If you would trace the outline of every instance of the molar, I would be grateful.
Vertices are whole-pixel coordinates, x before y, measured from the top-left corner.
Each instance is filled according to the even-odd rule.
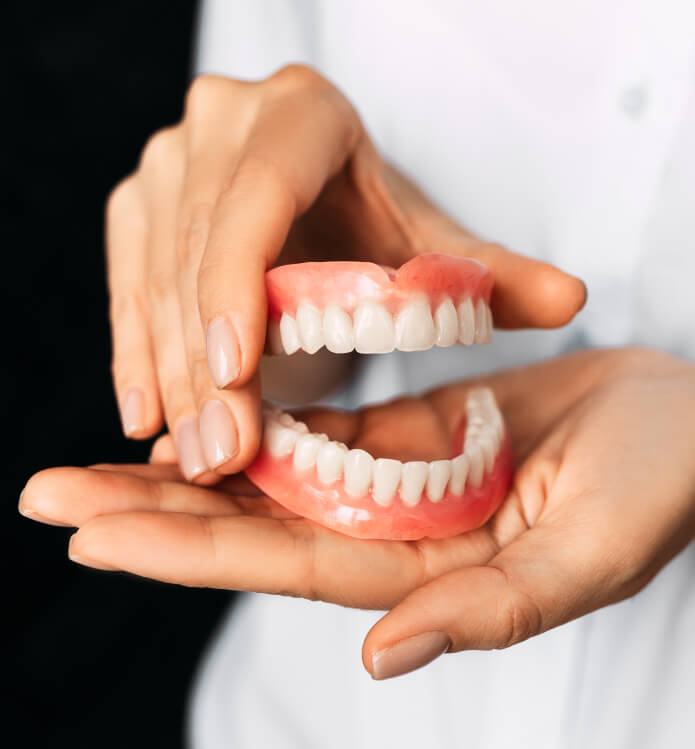
[[[355,346],[355,339],[353,329],[352,320],[346,311],[340,307],[334,305],[330,305],[324,310],[322,326],[323,337],[326,348],[331,352],[341,354],[351,352]]]
[[[365,495],[371,483],[372,479],[374,459],[370,454],[363,450],[359,449],[352,449],[347,452],[344,461],[344,484],[346,492],[353,497],[361,497]]]
[[[458,336],[458,322],[456,309],[451,299],[447,298],[440,304],[435,312],[436,345],[442,347],[452,346],[456,343]]]
[[[296,315],[296,321],[299,337],[303,350],[310,354],[314,354],[324,345],[324,341],[322,331],[322,318],[321,313],[314,305],[304,302],[299,305]]]
[[[469,297],[459,304],[458,309],[459,341],[464,345],[470,345],[474,342],[475,332],[475,313],[472,301]]]
[[[466,481],[469,470],[469,462],[466,454],[462,454],[452,459],[451,464],[451,477],[449,483],[449,491],[458,497],[464,493]]]
[[[429,303],[425,302],[417,302],[406,305],[397,315],[395,325],[395,344],[397,349],[403,351],[417,351],[428,350],[434,345],[436,334]]]
[[[362,301],[354,312],[354,323],[355,347],[358,353],[366,354],[387,353],[394,350],[395,334],[393,320],[391,316],[383,306],[373,301]]]
[[[401,478],[402,468],[401,462],[397,460],[380,458],[375,461],[373,471],[373,484],[372,493],[374,501],[381,506],[389,506],[393,500]]]
[[[298,329],[295,319],[286,313],[283,313],[280,322],[280,335],[283,348],[286,354],[294,354],[301,346]]]
[[[404,504],[411,507],[417,505],[420,499],[428,477],[429,471],[429,466],[427,462],[423,461],[411,461],[403,464],[402,471],[402,476],[400,486],[400,495]]]
[[[451,460],[439,460],[429,463],[429,471],[426,486],[426,492],[429,500],[436,503],[442,499],[451,474]]]
[[[331,484],[340,479],[343,474],[345,457],[349,449],[343,444],[335,441],[331,441],[321,445],[319,449],[316,461],[317,472],[319,479],[323,484],[327,485]]]

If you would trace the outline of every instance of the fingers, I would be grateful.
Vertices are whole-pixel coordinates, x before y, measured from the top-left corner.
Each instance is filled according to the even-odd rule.
[[[487,244],[475,245],[466,253],[482,262],[490,269],[495,281],[491,303],[496,327],[505,328],[553,328],[568,324],[584,305],[587,297],[586,287],[582,281],[547,263],[517,254],[497,245]]]
[[[306,69],[285,69],[271,81],[273,96],[264,103],[247,141],[230,184],[219,196],[212,219],[209,236],[198,274],[198,300],[202,324],[205,331],[207,356],[213,380],[218,387],[238,386],[248,382],[255,372],[264,347],[267,309],[264,274],[280,253],[294,218],[308,208],[328,180],[345,162],[355,148],[362,131],[357,116],[340,94],[315,73]]]
[[[127,437],[142,438],[148,437],[160,430],[162,423],[162,412],[149,329],[147,300],[144,292],[147,230],[144,207],[140,187],[135,178],[130,178],[118,185],[109,198],[106,211],[106,240],[113,354],[112,365],[114,384],[124,432]]]

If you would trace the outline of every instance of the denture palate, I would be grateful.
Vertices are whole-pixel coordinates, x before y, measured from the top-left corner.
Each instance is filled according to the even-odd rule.
[[[435,346],[448,347],[458,343],[465,345],[491,342],[493,325],[491,311],[483,298],[474,299],[469,296],[455,301],[448,297],[441,299],[434,305],[424,296],[415,296],[393,314],[381,302],[364,299],[352,310],[333,304],[320,309],[312,303],[304,301],[299,303],[294,316],[285,311],[279,320],[269,320],[269,349],[273,354],[291,354],[301,349],[311,355],[324,346],[331,352],[343,354],[354,350],[363,354],[387,353],[396,350],[411,352],[427,350]]]
[[[327,435],[311,433],[303,422],[297,421],[289,414],[270,407],[264,410],[265,432],[264,447],[274,459],[291,459],[293,470],[310,478],[309,473],[314,471],[321,485],[329,486],[341,481],[346,494],[356,499],[369,496],[380,506],[389,507],[398,498],[406,507],[414,507],[422,501],[438,503],[447,495],[454,499],[463,495],[467,486],[477,488],[482,485],[485,474],[492,470],[504,438],[503,420],[490,388],[481,387],[469,391],[465,405],[466,424],[459,453],[453,459],[403,462],[397,460],[375,457],[361,449],[351,449],[343,443],[331,441]]]

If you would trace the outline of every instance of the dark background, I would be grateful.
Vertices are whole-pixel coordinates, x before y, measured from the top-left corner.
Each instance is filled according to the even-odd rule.
[[[81,568],[66,559],[69,530],[39,525],[16,514],[18,495],[29,476],[43,467],[145,459],[150,444],[126,442],[121,433],[109,372],[110,349],[103,251],[103,205],[109,189],[135,166],[140,149],[151,132],[178,119],[188,79],[196,13],[194,2],[139,2],[10,3],[5,9],[8,61],[5,67],[5,129],[3,167],[2,376],[5,469],[2,473],[2,646],[0,672],[0,744],[5,747],[181,747],[188,688],[200,653],[231,596],[223,592],[185,589]]]

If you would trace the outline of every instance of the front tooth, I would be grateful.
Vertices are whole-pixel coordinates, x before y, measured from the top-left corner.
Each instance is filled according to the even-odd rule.
[[[351,352],[355,347],[353,327],[351,318],[345,310],[335,305],[331,305],[326,308],[324,312],[322,325],[323,337],[326,347],[330,352],[342,354]]]
[[[322,318],[321,313],[314,305],[307,303],[301,303],[297,309],[296,320],[300,340],[303,350],[310,354],[316,353],[324,344],[322,332]]]
[[[411,461],[403,464],[400,488],[400,495],[403,502],[408,506],[413,506],[417,505],[420,499],[428,477],[429,471],[429,466],[427,462],[423,461]]]
[[[458,322],[456,309],[451,299],[446,298],[438,307],[435,313],[436,345],[442,347],[452,346],[456,343],[458,336]]]
[[[482,483],[485,466],[485,459],[480,445],[475,441],[471,441],[466,447],[466,455],[469,465],[469,472],[468,477],[471,484],[474,488],[478,488]]]
[[[326,485],[331,484],[340,479],[343,473],[344,464],[344,460],[348,450],[346,446],[339,442],[331,441],[332,442],[323,443],[319,449],[316,461],[317,473],[320,481]]]
[[[283,348],[286,354],[294,354],[301,346],[297,325],[295,319],[286,313],[283,313],[280,322],[280,335]]]
[[[474,343],[485,343],[487,336],[487,318],[486,305],[483,299],[479,298],[476,304],[475,311],[475,330]]]
[[[449,483],[449,491],[454,495],[459,496],[463,494],[469,470],[469,462],[466,455],[462,454],[452,459],[451,464],[451,477]]]
[[[322,439],[317,435],[311,434],[305,434],[298,437],[294,451],[293,462],[294,469],[298,471],[305,471],[311,468],[315,465],[318,452],[320,448],[324,443]]]
[[[373,473],[373,483],[372,494],[376,503],[382,506],[389,506],[393,500],[401,478],[402,468],[401,462],[393,459],[377,459],[374,464]]]
[[[464,345],[470,345],[474,342],[475,330],[475,312],[471,298],[466,298],[458,307],[459,341]]]
[[[267,328],[268,352],[273,355],[280,355],[285,353],[280,330],[280,322],[272,317],[268,319]]]
[[[429,470],[426,487],[426,493],[431,502],[439,502],[443,496],[451,474],[451,460],[439,460],[429,463]]]
[[[406,305],[398,314],[395,323],[395,333],[396,349],[403,351],[418,351],[427,350],[434,346],[436,334],[429,303],[423,302]]]
[[[359,304],[354,314],[354,324],[355,346],[357,352],[365,354],[386,353],[393,351],[395,338],[393,319],[386,309],[381,305],[372,301],[364,301]]]
[[[270,422],[265,426],[264,437],[264,442],[267,450],[275,457],[280,458],[285,457],[292,453],[299,435],[293,429],[285,427],[275,422]]]
[[[374,459],[370,454],[363,450],[357,449],[352,449],[347,452],[344,461],[344,483],[346,492],[353,497],[361,497],[365,495],[371,483],[373,470]]]

